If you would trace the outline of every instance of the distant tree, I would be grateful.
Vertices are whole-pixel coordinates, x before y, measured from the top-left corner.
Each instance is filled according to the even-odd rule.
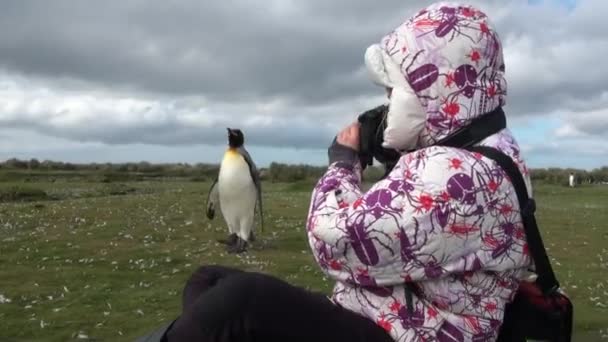
[[[150,177],[183,177],[200,180],[216,179],[219,169],[219,164],[197,163],[193,165],[188,163],[152,163],[144,161],[115,164],[111,163],[94,163],[86,164],[66,163],[59,161],[45,160],[41,162],[34,158],[27,160],[20,160],[16,158],[12,158],[0,163],[0,168],[9,169],[29,169],[75,171],[99,170],[106,174],[113,174],[113,177],[131,177],[135,175],[117,175],[121,173],[145,173]],[[538,168],[530,170],[530,175],[533,181],[551,184],[567,185],[570,173],[575,173],[577,184],[608,182],[608,165],[590,171],[572,168]],[[326,171],[327,166],[315,166],[303,164],[288,164],[273,162],[267,167],[260,168],[261,177],[264,181],[277,182],[293,182],[317,179]],[[383,168],[377,164],[366,169],[363,175],[365,181],[376,181],[383,175]]]
[[[38,169],[40,166],[40,162],[36,159],[34,158],[29,161],[28,166],[29,169]]]
[[[151,168],[151,164],[150,163],[145,161],[142,161],[138,163],[137,167],[137,171],[142,172],[150,172]]]
[[[123,172],[128,171],[128,168],[126,164],[117,164],[112,166],[114,171]]]
[[[138,170],[137,164],[133,163],[126,163],[126,171],[131,172],[137,172]]]
[[[28,165],[28,163],[24,161],[22,161],[16,158],[10,158],[12,159],[8,159],[5,163],[5,165],[7,168],[16,169],[26,169]]]

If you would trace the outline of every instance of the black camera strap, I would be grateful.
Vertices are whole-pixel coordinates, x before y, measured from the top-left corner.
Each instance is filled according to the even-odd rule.
[[[536,202],[528,196],[528,191],[522,175],[517,166],[509,156],[494,148],[486,146],[474,146],[488,137],[499,132],[507,127],[507,120],[501,106],[492,111],[475,119],[468,125],[457,131],[435,145],[460,148],[479,153],[495,161],[507,174],[516,191],[529,250],[535,265],[538,277],[536,281],[542,291],[546,295],[553,293],[559,288],[559,283],[551,266],[534,214],[536,210]]]
[[[546,296],[554,293],[558,290],[560,286],[552,268],[538,228],[535,216],[536,205],[534,199],[530,198],[526,187],[524,179],[518,167],[510,157],[494,148],[486,146],[472,146],[465,149],[470,151],[479,153],[493,160],[500,165],[510,179],[515,189],[518,199],[529,250],[535,265],[536,271],[538,277],[536,281],[542,291]]]
[[[525,233],[529,251],[534,262],[538,277],[536,281],[544,295],[554,294],[560,287],[550,263],[535,218],[536,205],[534,199],[529,197],[523,176],[514,162],[509,156],[494,148],[486,146],[474,146],[488,137],[506,128],[506,118],[502,107],[497,107],[496,109],[475,119],[469,124],[444,139],[432,145],[459,148],[479,153],[495,161],[505,172],[513,184],[517,195]],[[406,287],[406,299],[408,310],[412,311],[412,289]]]
[[[501,106],[496,109],[474,120],[469,124],[435,145],[460,148],[479,153],[497,162],[509,177],[515,189],[518,199],[529,250],[534,262],[538,276],[537,283],[545,295],[555,292],[560,286],[556,278],[545,249],[534,215],[536,208],[534,199],[529,197],[522,174],[517,166],[511,158],[495,148],[484,146],[474,146],[484,139],[506,128],[506,118]]]
[[[506,128],[506,118],[502,107],[497,107],[497,108],[475,119],[469,124],[458,130],[444,139],[432,145],[462,148],[468,148],[478,143],[488,137],[501,131]]]
[[[491,147],[475,145],[506,128],[506,119],[504,111],[500,106],[496,109],[475,119],[469,124],[444,139],[432,145],[459,148],[479,153],[495,161],[505,172],[513,184],[517,195],[525,233],[529,251],[533,259],[538,277],[536,281],[544,295],[554,294],[560,286],[556,278],[545,249],[534,215],[536,208],[534,199],[529,197],[523,176],[516,165],[510,157],[496,149]],[[411,313],[413,309],[412,300],[413,288],[406,286],[406,296],[407,308]]]

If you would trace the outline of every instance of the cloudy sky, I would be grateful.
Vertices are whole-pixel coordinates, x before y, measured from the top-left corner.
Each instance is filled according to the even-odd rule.
[[[140,0],[100,1],[45,1],[9,0],[0,2],[0,161],[11,157],[86,162],[95,161],[218,162],[225,148],[226,126],[243,128],[248,148],[258,164],[265,165],[272,161],[320,164],[326,163],[326,147],[337,130],[362,111],[383,101],[384,92],[370,82],[363,68],[364,49],[430,1],[364,0],[216,0],[146,1]],[[604,0],[473,0],[493,19],[503,40],[509,87],[507,112],[510,123],[532,167],[563,166],[590,168],[608,164],[608,1]]]

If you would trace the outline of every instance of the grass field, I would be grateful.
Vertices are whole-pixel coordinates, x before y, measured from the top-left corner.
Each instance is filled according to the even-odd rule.
[[[208,183],[179,181],[118,183],[107,183],[65,179],[57,182],[0,183],[0,250],[0,341],[66,341],[84,339],[100,341],[129,341],[174,318],[179,309],[181,292],[185,280],[200,264],[222,264],[271,273],[298,285],[329,292],[332,286],[315,265],[305,240],[304,223],[310,195],[310,184],[265,184],[266,229],[251,252],[240,256],[227,255],[215,239],[227,235],[222,218],[209,222],[204,216],[204,204]],[[536,193],[539,209],[538,219],[560,280],[574,301],[577,341],[595,341],[608,336],[608,187],[584,187],[575,189],[553,186],[538,186]],[[16,186],[27,194],[23,196],[13,193]]]

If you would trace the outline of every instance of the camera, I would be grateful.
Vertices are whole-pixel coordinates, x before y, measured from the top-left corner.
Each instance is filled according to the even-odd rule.
[[[388,105],[381,105],[364,112],[357,117],[360,124],[360,136],[359,157],[363,168],[373,165],[374,158],[384,166],[387,174],[391,171],[401,156],[400,152],[394,149],[387,149],[382,146],[384,139],[384,134],[387,124]]]

